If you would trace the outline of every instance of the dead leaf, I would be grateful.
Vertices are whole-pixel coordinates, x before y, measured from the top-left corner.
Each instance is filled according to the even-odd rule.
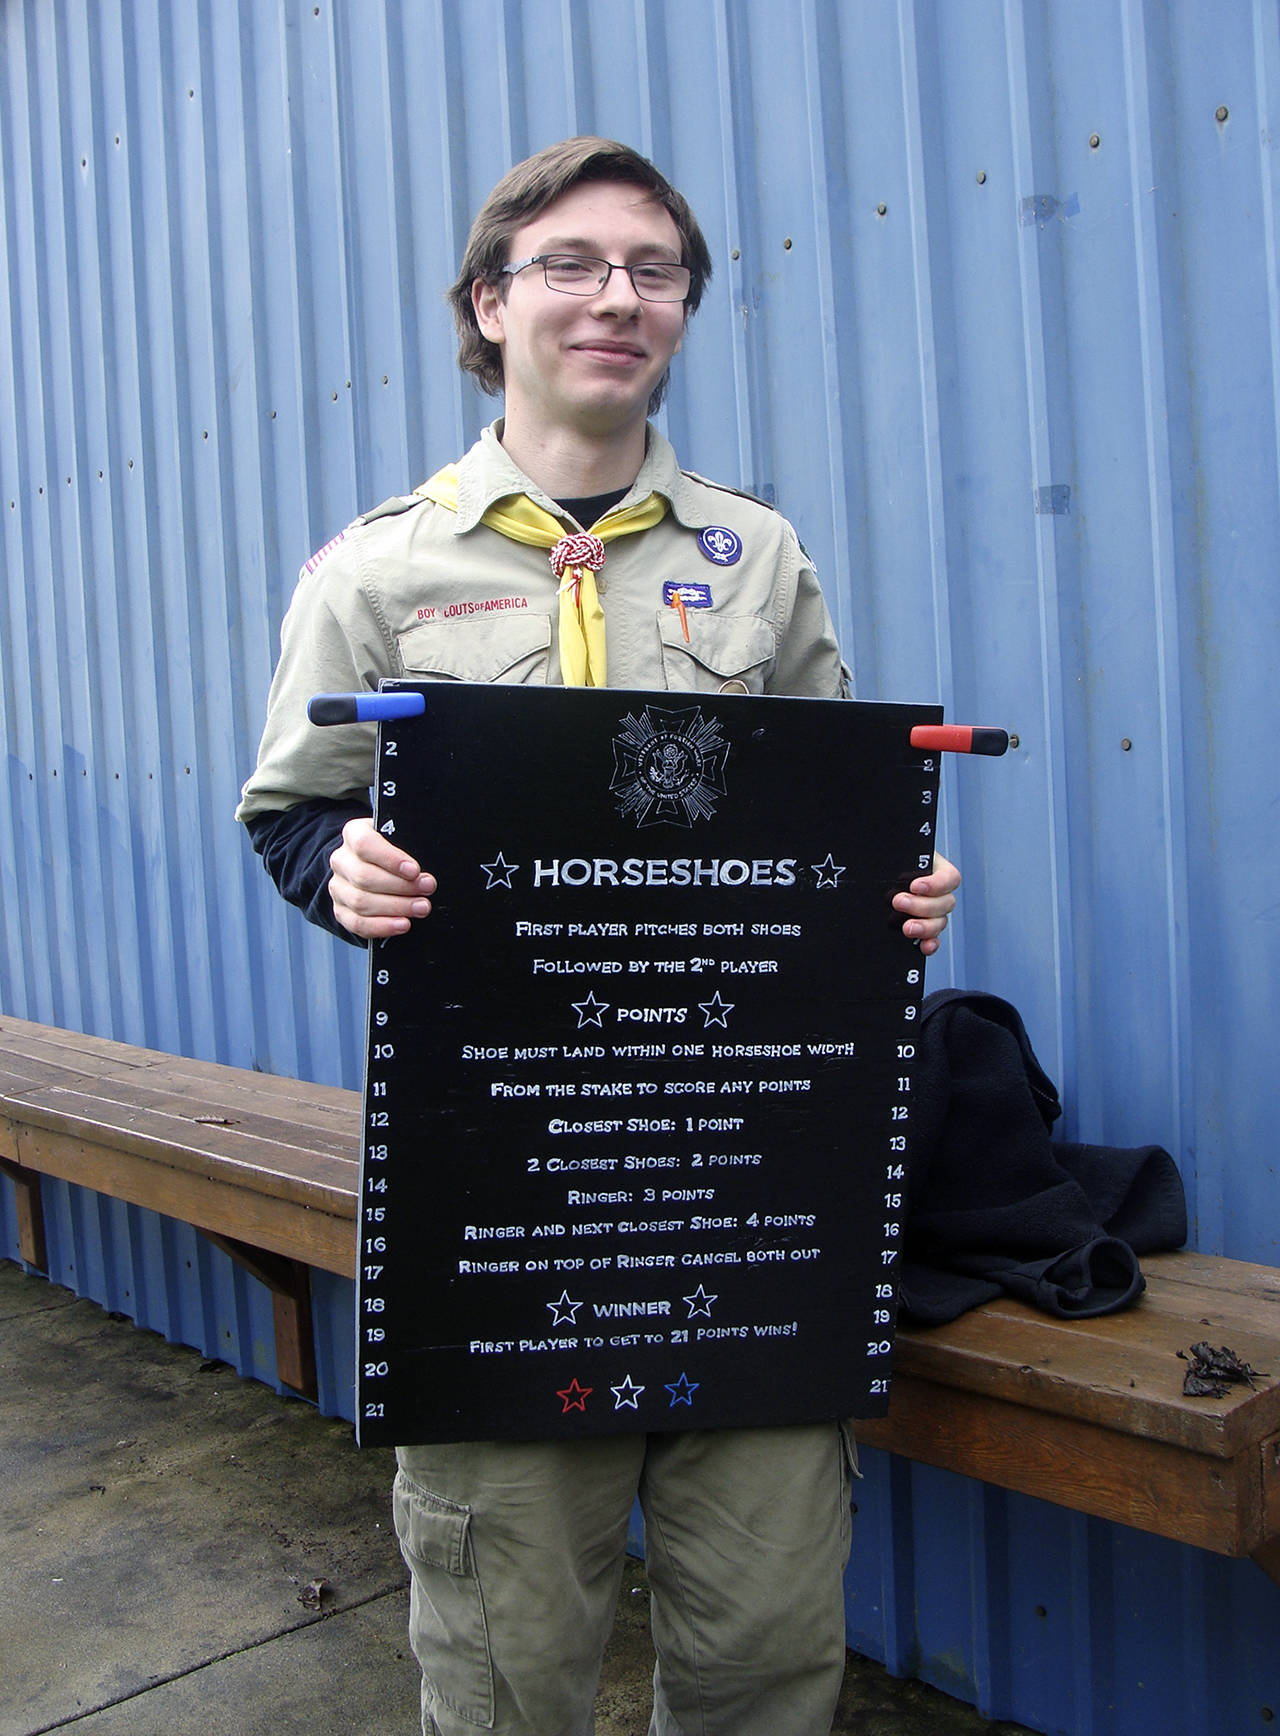
[[[1253,1368],[1228,1347],[1215,1348],[1205,1340],[1192,1345],[1189,1353],[1181,1350],[1175,1353],[1190,1365],[1184,1378],[1183,1391],[1186,1396],[1227,1397],[1230,1383],[1243,1383],[1254,1389],[1255,1378],[1270,1378]]]

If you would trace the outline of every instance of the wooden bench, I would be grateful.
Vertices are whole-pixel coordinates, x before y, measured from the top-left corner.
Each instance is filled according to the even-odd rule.
[[[313,1266],[354,1279],[356,1262],[355,1215],[359,1181],[360,1094],[195,1060],[0,1016],[0,1169],[15,1182],[21,1256],[39,1270],[47,1269],[39,1177],[51,1175],[191,1224],[272,1290],[279,1380],[314,1400],[317,1388],[309,1271]]]
[[[1137,1305],[1118,1314],[1082,1321],[1061,1321],[1010,1299],[994,1300],[939,1328],[901,1328],[896,1336],[891,1402],[887,1417],[857,1424],[859,1441],[1066,1507],[1232,1556],[1250,1555],[1280,1582],[1280,1270],[1198,1253],[1178,1251],[1143,1258],[1147,1289]],[[1221,1399],[1184,1397],[1181,1386],[1188,1364],[1177,1355],[1202,1341],[1227,1348],[1268,1377],[1232,1387]]]
[[[1280,1270],[1194,1253],[1176,1253],[1144,1259],[1148,1288],[1139,1305],[1118,1315],[1082,1322],[1060,1321],[1009,1300],[992,1302],[940,1328],[898,1330],[889,1415],[857,1426],[858,1439],[896,1454],[1231,1556],[1249,1555],[1280,1579]],[[52,1175],[191,1223],[273,1290],[280,1379],[305,1395],[316,1395],[308,1269],[355,1276],[360,1111],[359,1094],[171,1056],[13,1019],[0,1018],[0,1167],[16,1184],[23,1259],[45,1269],[39,1178]],[[1183,1397],[1181,1352],[1202,1340],[1229,1347],[1266,1376],[1219,1399]]]

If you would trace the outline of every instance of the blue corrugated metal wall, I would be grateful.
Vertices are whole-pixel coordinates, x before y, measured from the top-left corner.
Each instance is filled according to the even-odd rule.
[[[0,0],[0,616],[5,783],[0,802],[0,1009],[234,1063],[355,1084],[363,988],[360,960],[280,907],[229,818],[256,742],[280,617],[299,562],[355,513],[454,456],[493,410],[457,378],[442,299],[473,208],[509,162],[569,132],[600,131],[635,142],[687,191],[710,237],[717,274],[678,367],[666,425],[689,464],[779,500],[816,556],[863,695],[944,700],[954,718],[1006,723],[1020,739],[1008,761],[948,769],[942,844],[966,869],[964,908],[929,979],[990,988],[1016,1001],[1068,1103],[1068,1135],[1111,1143],[1165,1142],[1183,1164],[1201,1247],[1277,1264],[1280,1220],[1274,1173],[1278,801],[1273,749],[1280,501],[1280,4],[1271,0],[325,0]],[[1038,1729],[1080,1732],[1247,1730],[1280,1703],[1276,1590],[1249,1564],[1231,1564],[870,1455],[849,1606],[857,1644]],[[260,1326],[220,1265],[187,1286],[183,1232],[85,1202],[57,1193],[55,1275],[258,1371]],[[13,1248],[10,1196],[0,1188],[0,1248]]]

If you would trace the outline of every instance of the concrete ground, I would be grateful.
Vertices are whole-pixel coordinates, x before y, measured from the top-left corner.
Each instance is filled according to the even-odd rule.
[[[117,1317],[0,1261],[0,1528],[5,1558],[0,1583],[0,1736],[29,1736],[72,1727],[79,1736],[265,1736],[334,1731],[344,1736],[416,1736],[417,1670],[406,1640],[405,1576],[389,1519],[390,1452],[355,1450],[351,1429]],[[1018,1726],[993,1724],[946,1696],[851,1657],[836,1736],[1015,1736]],[[646,1736],[652,1663],[644,1570],[630,1563],[597,1703],[597,1736]]]

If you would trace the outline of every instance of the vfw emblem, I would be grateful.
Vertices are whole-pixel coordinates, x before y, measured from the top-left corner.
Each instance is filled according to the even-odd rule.
[[[704,719],[700,707],[676,710],[647,706],[639,717],[628,713],[614,739],[614,772],[610,786],[621,816],[634,816],[638,828],[664,823],[691,827],[695,819],[712,817],[716,810],[716,798],[725,794],[724,767],[730,748],[717,719]]]

